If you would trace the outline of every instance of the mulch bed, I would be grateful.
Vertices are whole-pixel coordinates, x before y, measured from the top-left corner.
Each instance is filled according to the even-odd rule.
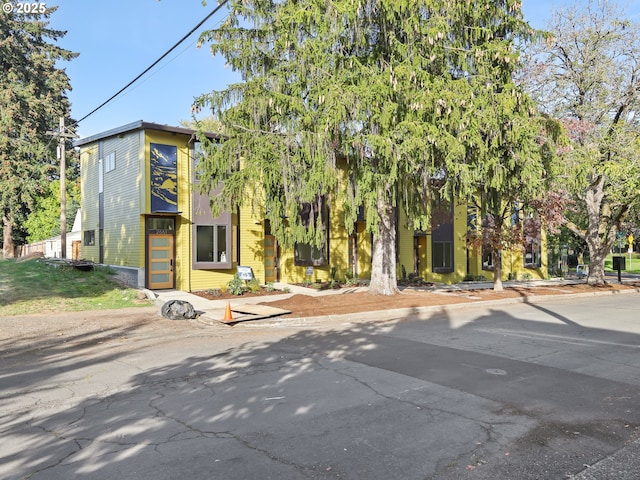
[[[292,311],[289,317],[305,317],[326,315],[355,313],[367,311],[381,311],[393,309],[443,305],[522,297],[528,297],[548,295],[577,294],[583,294],[620,291],[625,290],[638,290],[640,284],[609,284],[601,286],[593,286],[585,284],[548,286],[534,287],[513,287],[505,288],[503,292],[495,292],[490,289],[435,291],[412,289],[406,289],[394,296],[373,295],[368,293],[358,292],[319,296],[312,296],[296,294],[288,299],[269,302],[268,305]]]

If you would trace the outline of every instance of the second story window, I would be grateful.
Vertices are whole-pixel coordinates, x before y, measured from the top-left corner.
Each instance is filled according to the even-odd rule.
[[[116,166],[115,159],[115,152],[112,152],[104,157],[104,165],[105,173],[111,172],[111,171],[115,170]]]

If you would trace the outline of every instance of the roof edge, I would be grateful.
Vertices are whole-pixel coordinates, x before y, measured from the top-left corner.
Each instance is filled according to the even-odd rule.
[[[74,146],[78,147],[92,143],[124,133],[137,130],[152,130],[189,135],[197,134],[196,130],[183,127],[177,127],[139,120],[134,122],[118,127],[74,141]],[[206,132],[206,136],[213,139],[221,139],[223,135]]]

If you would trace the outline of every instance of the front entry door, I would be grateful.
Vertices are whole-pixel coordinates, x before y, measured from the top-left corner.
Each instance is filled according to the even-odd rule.
[[[175,285],[174,266],[174,238],[173,234],[150,234],[148,236],[148,288],[152,290],[155,289],[173,289]]]
[[[265,279],[265,283],[274,282],[278,281],[277,269],[278,265],[277,250],[277,243],[275,237],[271,235],[265,235],[264,240],[264,257]]]

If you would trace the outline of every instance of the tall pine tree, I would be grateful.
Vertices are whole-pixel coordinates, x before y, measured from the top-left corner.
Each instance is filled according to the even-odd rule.
[[[210,191],[222,182],[224,191],[214,199],[213,210],[233,210],[250,198],[260,206],[280,241],[287,245],[297,242],[323,243],[323,215],[310,222],[299,214],[301,205],[332,201],[345,205],[345,225],[353,226],[359,205],[365,207],[367,228],[373,235],[371,293],[390,294],[396,293],[396,210],[403,207],[413,227],[427,229],[431,204],[441,196],[449,199],[473,194],[486,186],[500,193],[503,185],[524,181],[534,189],[542,174],[538,160],[526,171],[538,134],[528,100],[512,82],[512,73],[517,67],[516,42],[526,40],[533,33],[522,17],[519,0],[476,1],[422,0],[232,0],[227,22],[202,36],[201,42],[211,42],[213,54],[222,54],[233,69],[242,74],[242,82],[200,97],[195,106],[212,109],[214,116],[223,123],[227,139],[222,145],[209,148],[209,155],[201,167],[203,191]],[[509,177],[525,169],[527,177]]]
[[[11,259],[14,255],[14,230],[24,219],[34,205],[37,198],[48,191],[48,181],[55,175],[56,141],[46,133],[57,125],[59,117],[68,115],[70,105],[65,93],[70,89],[69,80],[64,70],[59,67],[58,61],[73,59],[77,55],[54,44],[65,33],[48,28],[49,19],[55,8],[42,13],[3,13],[0,17],[0,213],[2,217],[3,256]]]

